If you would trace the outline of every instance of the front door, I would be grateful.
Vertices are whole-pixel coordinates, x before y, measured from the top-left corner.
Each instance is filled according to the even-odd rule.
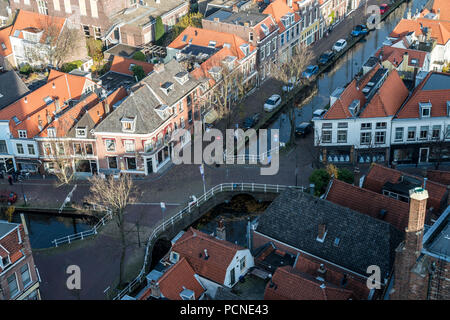
[[[235,282],[235,270],[233,267],[230,271],[230,283],[232,286]]]
[[[91,171],[93,175],[94,173],[94,175],[98,173],[97,166],[97,164],[95,160],[91,160],[90,162],[91,166]]]
[[[148,175],[152,173],[153,173],[153,163],[152,158],[147,158],[146,162],[147,168],[147,175]]]
[[[424,163],[428,162],[429,152],[429,148],[420,148],[419,153],[419,163]]]

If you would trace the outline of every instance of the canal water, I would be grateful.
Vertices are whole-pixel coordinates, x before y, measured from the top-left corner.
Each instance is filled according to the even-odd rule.
[[[40,213],[27,213],[24,214],[29,234],[30,242],[32,248],[47,248],[53,246],[52,241],[55,239],[90,229],[97,222],[92,219],[84,218],[76,218],[65,216]],[[17,223],[21,223],[20,212],[14,212],[12,222]],[[7,220],[7,218],[4,213],[0,213],[0,219]]]
[[[324,108],[329,102],[329,98],[332,92],[338,87],[343,87],[353,79],[355,75],[359,72],[362,66],[367,60],[371,56],[381,47],[386,38],[392,31],[401,19],[405,17],[411,7],[413,15],[416,11],[416,9],[421,10],[428,0],[412,0],[408,3],[404,3],[392,13],[381,23],[381,27],[370,32],[364,39],[349,50],[326,72],[322,73],[317,82],[317,92],[309,101],[309,102],[301,107],[296,109],[296,125],[312,119],[312,114],[315,110]],[[270,125],[269,129],[280,129],[279,137],[280,141],[285,143],[289,142],[290,136],[290,122],[287,113],[281,113],[275,121]]]

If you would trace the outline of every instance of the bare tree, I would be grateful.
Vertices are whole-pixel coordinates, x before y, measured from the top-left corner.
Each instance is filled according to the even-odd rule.
[[[75,176],[75,172],[73,166],[72,158],[69,151],[71,147],[69,141],[49,141],[43,143],[44,154],[51,160],[50,162],[52,165],[51,173],[55,175],[57,179],[57,187],[64,185],[70,184],[74,180]]]
[[[112,210],[112,218],[116,225],[119,233],[121,246],[120,249],[121,254],[120,261],[119,286],[123,284],[124,276],[124,267],[126,248],[130,245],[127,239],[127,231],[125,227],[125,208],[130,204],[135,203],[138,195],[138,191],[129,174],[125,174],[116,179],[112,175],[108,178],[102,178],[98,176],[95,176],[89,179],[91,185],[90,189],[90,193],[85,199],[88,203],[104,205]]]

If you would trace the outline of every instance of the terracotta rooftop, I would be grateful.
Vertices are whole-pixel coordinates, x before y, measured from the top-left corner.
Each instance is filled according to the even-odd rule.
[[[203,79],[208,79],[211,85],[214,85],[215,81],[211,74],[209,72],[213,67],[217,66],[222,68],[226,68],[226,65],[222,62],[228,57],[234,57],[232,51],[228,48],[224,47],[214,54],[204,62],[197,68],[191,71],[191,75],[198,80]],[[236,59],[232,66],[235,67],[237,64]]]
[[[222,284],[224,283],[227,269],[238,250],[244,250],[244,248],[226,241],[220,240],[202,232],[192,228],[191,228],[172,246],[172,251],[179,253],[181,257],[185,257],[196,273],[201,276]],[[208,258],[205,260],[205,249],[207,250]]]
[[[447,0],[434,0],[432,8],[432,12],[434,13],[438,13],[438,11],[440,15],[439,20],[448,21],[450,22],[450,2]]]
[[[408,223],[409,211],[409,207],[408,203],[388,197],[370,190],[358,187],[344,182],[334,178],[330,183],[331,184],[325,199],[337,204],[381,220],[388,222],[399,230],[404,231]],[[385,212],[381,217],[382,210]]]
[[[153,64],[152,64],[142,61],[131,59],[125,58],[121,56],[114,56],[110,70],[114,72],[133,76],[134,75],[132,70],[131,69],[130,65],[133,64],[142,67],[145,73],[145,75],[149,74],[153,69]]]
[[[422,26],[425,28],[431,29],[431,38],[435,39],[439,45],[445,45],[449,41],[450,37],[450,21],[445,21],[433,20],[422,18],[415,19],[402,19],[397,25],[391,33],[390,36],[395,38],[404,36],[410,32],[414,32],[417,37],[423,33]]]
[[[384,46],[376,52],[374,56],[379,58],[381,56],[381,61],[388,61],[397,68],[403,61],[405,53],[409,54],[408,55],[408,66],[416,66],[420,68],[423,67],[424,62],[428,52],[423,51],[408,49],[399,48],[390,46]],[[412,60],[416,60],[417,62],[415,65]]]
[[[1,29],[0,30],[0,55],[5,57],[10,55],[11,53],[12,55],[12,48],[10,42],[9,36],[11,33],[12,28],[13,30],[13,26],[8,26],[10,27],[5,27]]]
[[[289,266],[277,268],[271,280],[266,287],[264,297],[265,300],[348,300],[352,298],[352,293],[350,290],[344,289],[327,282],[323,282],[314,278],[310,275],[297,270]]]
[[[0,257],[5,258],[8,254],[12,264],[13,264],[26,254],[23,251],[25,248],[23,241],[25,237],[23,226],[21,225],[4,221],[5,222],[0,222],[1,228],[9,230],[3,234],[0,240]],[[19,230],[20,234],[21,243],[19,243],[19,236],[17,230]],[[0,273],[4,269],[0,267]]]
[[[278,24],[279,28],[279,33],[283,33],[286,29],[284,25],[281,20],[281,18],[289,13],[294,13],[295,17],[294,19],[297,23],[300,19],[299,15],[291,8],[287,5],[286,0],[275,0],[266,7],[263,12],[265,14],[270,14],[275,20]]]

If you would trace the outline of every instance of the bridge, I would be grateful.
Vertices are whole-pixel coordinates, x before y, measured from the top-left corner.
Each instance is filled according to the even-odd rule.
[[[249,183],[244,183],[224,183],[215,186],[195,200],[191,202],[184,208],[172,216],[164,220],[157,226],[152,231],[147,241],[145,255],[143,265],[140,272],[136,278],[114,297],[114,300],[118,300],[137,289],[145,279],[146,274],[150,271],[149,269],[152,258],[152,252],[154,246],[158,240],[166,240],[170,241],[179,231],[184,229],[191,225],[207,212],[219,204],[228,201],[237,195],[244,194],[248,194],[260,201],[271,201],[275,199],[279,193],[287,189],[294,188],[304,191],[304,187],[280,185]]]

